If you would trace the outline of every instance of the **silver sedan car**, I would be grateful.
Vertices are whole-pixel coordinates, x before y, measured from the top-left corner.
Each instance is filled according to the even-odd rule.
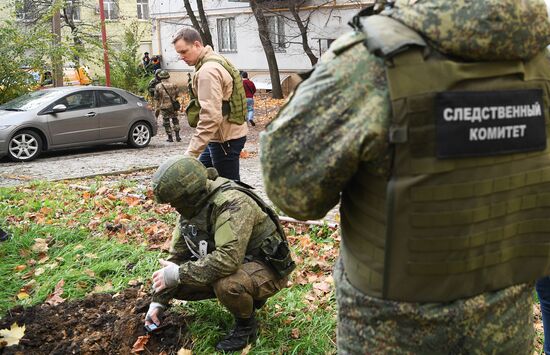
[[[0,106],[0,157],[7,155],[12,161],[29,161],[38,157],[41,152],[48,150],[118,142],[127,142],[131,147],[144,148],[150,143],[151,137],[157,134],[157,124],[154,116],[144,99],[121,89],[96,86],[81,86],[79,87],[66,87],[46,89],[25,94]]]

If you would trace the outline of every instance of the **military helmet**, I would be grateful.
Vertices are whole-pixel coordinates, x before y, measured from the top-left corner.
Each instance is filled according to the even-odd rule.
[[[168,71],[166,70],[158,69],[161,71],[157,74],[156,74],[158,78],[162,79],[166,79],[170,77],[170,75]]]
[[[170,158],[160,166],[154,174],[151,183],[155,199],[158,203],[170,203],[182,199],[195,200],[198,194],[202,194],[206,190],[207,176],[207,170],[201,162],[195,158],[183,156],[176,156]]]

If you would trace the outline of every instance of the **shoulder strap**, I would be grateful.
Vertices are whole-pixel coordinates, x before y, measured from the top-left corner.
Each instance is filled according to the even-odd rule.
[[[427,44],[423,38],[415,31],[398,21],[389,17],[382,15],[373,15],[360,19],[361,27],[366,36],[365,44],[370,52],[383,58],[390,58],[397,54],[413,47],[427,48]]]
[[[280,236],[286,241],[286,237],[284,231],[280,222],[278,216],[274,210],[263,201],[260,197],[250,190],[251,187],[248,188],[240,185],[241,184],[248,186],[248,185],[238,182],[231,182],[220,186],[223,191],[232,190],[236,190],[244,193],[253,199],[262,210],[262,211],[268,215],[275,225]]]
[[[175,100],[174,99],[173,100],[171,96],[162,82],[161,83],[161,84],[168,96],[169,96],[170,100],[172,103],[173,104]]]

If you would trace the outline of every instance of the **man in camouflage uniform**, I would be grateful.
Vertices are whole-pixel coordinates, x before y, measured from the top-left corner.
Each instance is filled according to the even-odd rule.
[[[148,90],[149,100],[151,100],[153,104],[154,106],[155,104],[155,91],[156,85],[160,83],[161,81],[158,77],[159,72],[160,73],[161,69],[155,70],[154,77],[149,81],[148,86]],[[160,114],[160,109],[156,108],[155,108],[154,112],[155,118],[159,119],[158,118]]]
[[[154,96],[156,104],[156,109],[160,109],[160,113],[162,114],[163,124],[168,137],[167,142],[173,142],[171,122],[172,120],[173,128],[177,142],[181,142],[180,129],[177,111],[174,106],[176,102],[179,91],[177,86],[175,84],[168,82],[170,75],[168,71],[164,70],[160,70],[158,74],[156,74],[160,81],[155,87],[155,92]]]
[[[146,325],[160,324],[159,313],[166,308],[171,299],[194,300],[217,298],[232,314],[236,320],[235,328],[215,347],[221,351],[233,351],[241,349],[256,338],[258,325],[255,316],[255,310],[261,307],[267,299],[286,286],[289,274],[294,267],[283,231],[274,212],[245,186],[217,176],[216,170],[212,168],[207,169],[197,159],[190,157],[173,157],[162,164],[151,180],[156,201],[170,204],[180,214],[172,239],[168,261],[160,260],[162,268],[153,274],[153,286],[155,291],[146,319]]]
[[[419,302],[385,298],[383,294],[363,292],[357,285],[363,283],[357,269],[346,267],[351,259],[359,259],[366,268],[382,268],[391,256],[390,246],[382,240],[365,245],[378,226],[391,217],[386,215],[377,194],[391,178],[393,169],[399,170],[403,166],[391,165],[394,148],[417,132],[392,129],[392,112],[401,108],[392,105],[390,93],[400,87],[389,87],[386,71],[392,69],[391,58],[380,55],[390,47],[366,39],[376,38],[377,32],[365,33],[361,27],[356,20],[356,30],[336,40],[309,77],[302,83],[261,137],[261,159],[267,193],[272,201],[285,212],[296,218],[305,219],[321,218],[341,200],[342,235],[341,256],[335,268],[338,309],[337,343],[339,352],[345,354],[467,354],[505,353],[510,354],[531,354],[533,347],[532,303],[534,285],[523,283],[444,301]],[[550,27],[543,1],[490,0],[474,2],[459,0],[398,0],[380,14],[422,34],[419,43],[426,41],[424,56],[457,59],[464,63],[490,61],[528,61],[539,56],[550,41]],[[422,78],[417,83],[398,76],[397,85],[421,85],[423,80],[445,80],[444,75]],[[362,235],[363,244],[358,250],[350,249],[351,235]],[[407,102],[402,106],[421,113],[422,100]],[[417,44],[405,49],[396,45],[392,54],[409,55],[408,49],[421,48]],[[434,135],[414,149],[420,150],[433,146]],[[460,202],[458,197],[440,205],[443,209]],[[354,193],[354,188],[371,191],[363,195]],[[448,291],[463,285],[446,283]],[[372,185],[367,181],[377,178],[381,185]],[[472,285],[493,281],[481,278]],[[380,219],[365,218],[379,212]],[[443,221],[422,221],[434,225]],[[539,65],[536,70],[549,71]],[[422,61],[422,54],[413,58]],[[478,227],[473,223],[465,229]],[[472,170],[473,175],[484,170]],[[429,294],[431,290],[417,290]],[[415,113],[419,121],[422,114]]]

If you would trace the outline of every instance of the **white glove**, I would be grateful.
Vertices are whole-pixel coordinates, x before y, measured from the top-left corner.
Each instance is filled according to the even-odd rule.
[[[159,258],[160,265],[165,266],[161,269],[154,272],[152,276],[153,282],[153,288],[155,292],[159,292],[166,288],[169,288],[177,286],[179,282],[179,266],[176,264]]]
[[[159,318],[166,306],[156,302],[151,302],[149,308],[145,317],[145,325],[148,326],[154,323],[155,325],[159,326],[160,324],[160,320]]]

